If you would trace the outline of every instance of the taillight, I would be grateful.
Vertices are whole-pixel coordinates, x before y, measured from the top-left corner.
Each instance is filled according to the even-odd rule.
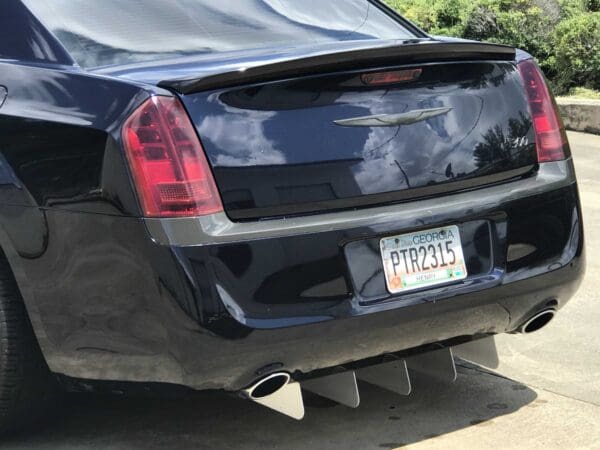
[[[205,154],[193,125],[180,101],[175,97],[154,96],[149,99],[132,114],[125,123],[122,130],[122,138],[144,216],[149,217],[176,217],[201,216],[223,211],[221,200]]]
[[[538,158],[538,162],[548,162],[566,159],[568,149],[568,142],[564,127],[555,101],[537,64],[532,60],[526,60],[519,63],[518,67],[524,84],[532,116],[536,138]]]

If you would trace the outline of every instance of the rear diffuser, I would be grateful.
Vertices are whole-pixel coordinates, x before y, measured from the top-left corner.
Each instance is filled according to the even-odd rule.
[[[443,348],[404,359],[399,359],[353,371],[349,371],[303,381],[299,383],[291,380],[288,374],[288,382],[271,394],[260,398],[253,396],[253,387],[243,392],[246,397],[264,406],[298,420],[304,418],[304,406],[301,388],[351,408],[359,407],[360,397],[356,378],[400,395],[409,395],[412,391],[411,376],[423,375],[444,382],[453,382],[458,377],[454,358],[458,357],[489,368],[498,368],[499,360],[494,338],[489,337],[450,348]]]

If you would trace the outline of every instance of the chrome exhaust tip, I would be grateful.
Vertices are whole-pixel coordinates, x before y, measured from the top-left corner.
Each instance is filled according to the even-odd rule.
[[[556,314],[556,310],[552,309],[547,309],[538,313],[527,320],[524,324],[519,327],[518,332],[524,334],[529,334],[537,331],[543,328],[550,323]]]
[[[249,398],[253,400],[261,399],[272,395],[289,383],[291,379],[290,375],[287,373],[281,372],[283,373],[274,373],[258,381],[247,390]]]
[[[285,372],[278,372],[263,378],[242,392],[245,397],[261,405],[298,420],[302,419],[305,413],[303,399],[300,384],[292,380],[290,375]]]

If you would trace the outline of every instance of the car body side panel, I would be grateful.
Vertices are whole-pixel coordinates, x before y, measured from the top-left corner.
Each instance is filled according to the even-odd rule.
[[[153,89],[86,74],[76,69],[59,66],[46,66],[0,61],[0,83],[8,93],[0,109],[0,244],[10,263],[23,294],[30,317],[37,335],[42,342],[47,333],[48,318],[40,315],[41,308],[36,290],[43,286],[51,292],[46,283],[57,284],[60,280],[48,281],[43,272],[32,274],[27,263],[43,261],[48,276],[57,275],[52,271],[53,263],[44,258],[50,245],[59,244],[61,253],[67,250],[63,247],[70,238],[69,223],[53,229],[48,215],[53,211],[67,211],[67,216],[76,219],[76,213],[102,214],[109,216],[139,216],[138,205],[132,188],[119,144],[120,124],[124,117],[152,93]],[[101,231],[93,225],[85,231],[90,239]],[[61,297],[54,297],[60,304]]]

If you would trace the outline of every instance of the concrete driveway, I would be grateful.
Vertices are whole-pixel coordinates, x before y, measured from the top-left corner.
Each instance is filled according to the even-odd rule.
[[[247,402],[216,392],[197,393],[190,397],[168,400],[93,396],[71,396],[64,412],[47,423],[42,429],[0,442],[1,448],[40,449],[53,448],[68,449],[73,448],[106,449],[110,448],[227,449],[391,449],[404,446],[417,449],[436,448],[600,448],[600,291],[596,284],[600,279],[600,263],[595,257],[600,250],[600,137],[573,133],[570,137],[575,156],[583,202],[588,242],[588,274],[580,293],[558,316],[551,326],[532,336],[503,336],[498,339],[503,365],[494,373],[466,364],[461,364],[458,382],[451,385],[440,383],[416,383],[413,396],[404,398],[367,385],[361,388],[362,406],[354,410],[313,399],[303,422],[292,421]]]

